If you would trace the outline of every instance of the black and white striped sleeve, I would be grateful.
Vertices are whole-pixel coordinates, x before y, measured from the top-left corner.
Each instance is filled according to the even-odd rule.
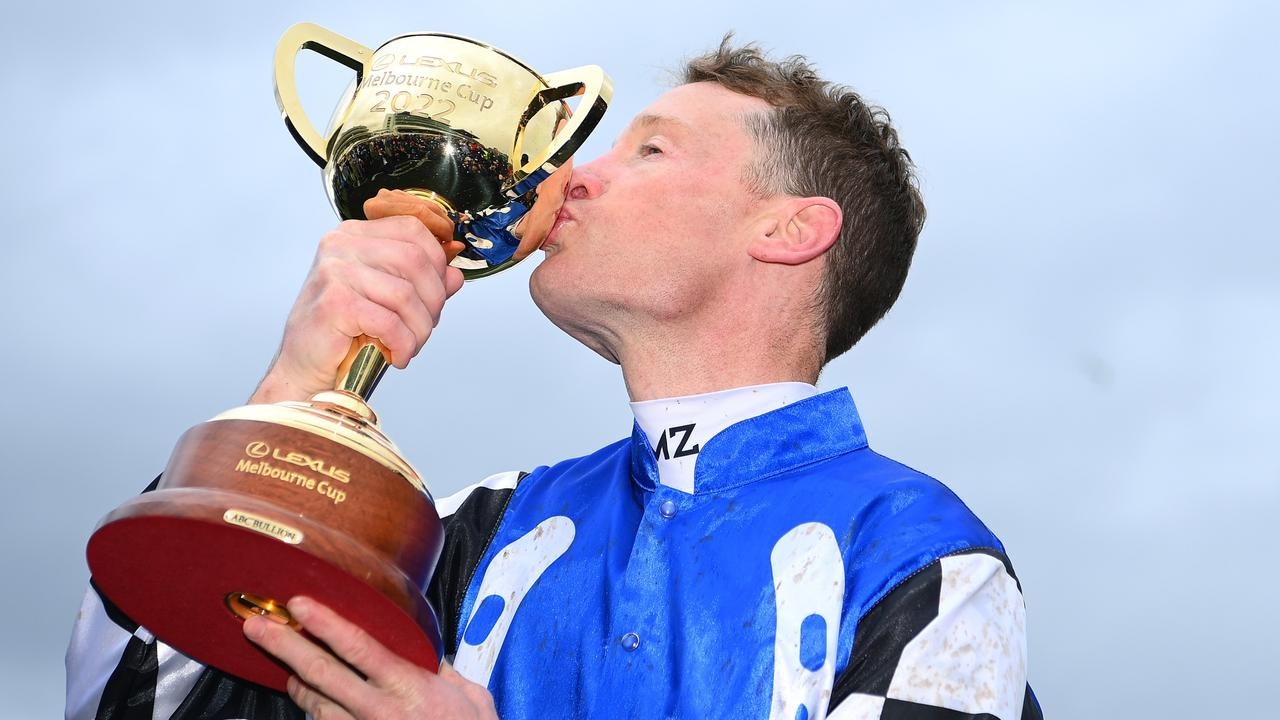
[[[66,656],[66,696],[65,717],[69,720],[107,720],[220,719],[277,720],[305,717],[285,694],[244,681],[182,655],[131,620],[91,583],[76,619]],[[512,491],[524,474],[515,472],[496,475],[436,503],[446,527],[445,545],[427,596],[439,613],[450,656],[462,601],[469,579],[495,532]]]
[[[857,626],[850,663],[835,681],[829,720],[1042,720],[1042,712],[1027,682],[1025,612],[1021,588],[1006,557],[995,550],[981,549],[949,555],[937,560],[898,585],[865,614]]]
[[[241,718],[256,720],[281,720],[305,717],[285,694],[240,680],[189,658],[163,643],[117,608],[91,581],[74,624],[65,659],[66,675],[66,720],[150,720],[199,718],[206,720]],[[159,476],[142,491],[149,492],[157,488]]]
[[[184,656],[132,621],[91,585],[85,596],[75,624],[66,657],[66,719],[71,720],[159,720],[164,718],[217,720],[235,718],[258,720],[282,720],[304,716],[285,694],[237,679]]]
[[[457,652],[456,640],[462,607],[467,589],[478,565],[496,534],[515,488],[528,473],[512,471],[493,475],[452,495],[437,501],[435,506],[445,525],[445,543],[426,597],[438,613],[446,658],[452,658]]]

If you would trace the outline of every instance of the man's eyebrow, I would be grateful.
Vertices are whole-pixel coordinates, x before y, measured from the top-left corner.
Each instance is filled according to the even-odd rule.
[[[693,128],[689,123],[671,116],[649,113],[642,113],[634,117],[624,132],[635,130],[649,130],[665,126],[672,127],[687,132],[692,132]],[[611,144],[611,147],[616,145],[620,138],[615,138]]]
[[[692,127],[684,121],[671,116],[649,113],[642,113],[634,118],[631,125],[636,128],[649,129],[666,125],[676,127],[685,130],[692,130]]]

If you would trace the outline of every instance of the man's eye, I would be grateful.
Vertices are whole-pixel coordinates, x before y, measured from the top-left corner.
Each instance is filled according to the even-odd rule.
[[[642,144],[639,149],[639,154],[642,156],[648,156],[662,153],[662,150],[656,146],[651,144]]]

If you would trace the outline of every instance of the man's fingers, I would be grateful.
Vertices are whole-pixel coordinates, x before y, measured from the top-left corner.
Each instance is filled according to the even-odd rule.
[[[458,268],[450,267],[446,269],[445,279],[446,297],[451,297],[464,285],[464,278],[461,271]],[[456,243],[461,247],[462,243]]]
[[[357,250],[358,257],[362,264],[376,268],[411,283],[420,301],[432,317],[432,327],[438,322],[440,309],[447,296],[448,268],[441,263],[438,268],[429,265],[430,261],[419,246],[401,242],[371,243]],[[369,281],[372,276],[366,276],[364,280]],[[387,305],[393,308],[397,305]]]
[[[443,249],[450,262],[465,246],[454,239],[455,225],[438,203],[403,192],[382,189],[377,196],[366,201],[364,205],[365,216],[371,221],[399,217],[410,217],[416,219],[428,230],[435,240]]]
[[[399,216],[413,217],[423,224],[442,248],[448,261],[452,261],[466,246],[461,242],[454,239],[456,226],[439,204],[401,191],[394,191],[382,189],[377,196],[366,201],[364,207],[366,218],[374,220]]]
[[[442,244],[446,257],[447,261],[452,262],[455,257],[464,250],[466,249],[466,245],[462,241],[452,240]]]
[[[401,676],[414,667],[407,661],[397,656],[360,628],[344,619],[325,606],[309,598],[296,596],[288,604],[289,611],[310,633],[328,645],[333,652],[366,676],[372,683],[385,687],[401,684]],[[303,681],[308,681],[307,676],[302,676]],[[316,686],[323,691],[324,686]]]
[[[363,266],[356,266],[350,270],[346,279],[355,297],[363,298],[394,313],[396,317],[413,336],[414,344],[407,349],[406,361],[422,347],[439,321],[441,309],[445,299],[445,289],[439,280],[422,279],[419,284]],[[365,333],[381,338],[366,329]]]
[[[398,215],[377,220],[359,221],[352,220],[344,221],[331,235],[354,248],[363,239],[379,242],[397,241],[417,246],[428,255],[430,266],[434,268],[438,274],[442,272],[448,261],[441,240],[434,235],[416,218],[402,215]]]
[[[438,276],[444,272],[445,260],[440,249],[409,240],[354,236],[350,237],[350,246],[346,251],[361,261],[407,278],[412,274],[420,274],[429,273]]]
[[[447,660],[441,660],[438,669],[437,674],[439,678],[451,684],[460,686],[468,681],[459,674]]]
[[[316,357],[317,348],[324,348],[322,358],[335,357],[331,366],[335,368],[349,346],[350,338],[366,335],[379,339],[392,353],[392,361],[399,367],[404,368],[421,348],[438,321],[446,290],[438,281],[424,281],[422,291],[403,278],[359,263],[343,262],[322,271],[330,277],[324,280],[313,279],[310,283],[311,290],[305,294],[292,314],[286,331],[285,350],[292,349],[296,337],[308,338],[308,345],[301,350]],[[330,361],[319,359],[319,367],[328,368]],[[317,338],[323,338],[326,344],[320,347]],[[332,338],[336,344],[332,347],[326,343]]]
[[[447,264],[464,246],[453,240],[453,223],[435,204],[401,192],[370,200],[371,221],[346,221],[321,239],[314,264],[290,314],[280,352],[252,399],[256,402],[271,402],[283,399],[303,399],[333,386],[335,371],[350,346],[349,338],[366,335],[379,339],[391,353],[392,364],[403,369],[422,348],[440,318],[443,303],[462,286],[461,272]]]
[[[360,628],[316,601],[303,597],[295,597],[288,604],[289,611],[317,642],[284,626],[256,616],[245,621],[245,636],[288,665],[296,674],[288,680],[287,690],[292,700],[312,717],[325,719],[401,717],[496,717],[493,701],[486,689],[461,677],[446,664],[442,664],[440,678],[393,653]]]
[[[261,617],[251,617],[244,622],[244,632],[246,637],[290,667],[305,685],[342,706],[357,711],[371,702],[369,695],[372,691],[364,681],[331,654],[310,641],[294,630]]]
[[[415,217],[443,242],[453,237],[454,223],[449,219],[442,206],[435,202],[403,191],[382,189],[377,196],[366,201],[363,207],[367,219],[373,220],[400,215]]]
[[[442,661],[439,668],[438,677],[446,683],[455,686],[472,705],[476,708],[496,716],[496,707],[492,696],[486,688],[465,678],[459,673],[447,661]]]
[[[367,335],[381,341],[392,354],[391,360],[395,366],[404,369],[420,347],[417,337],[396,312],[363,297],[353,300],[349,309],[341,314],[334,314],[336,330],[350,338]]]
[[[287,691],[291,699],[311,718],[322,718],[326,720],[354,720],[354,717],[341,706],[315,689],[307,685],[296,676],[292,676],[288,679]]]

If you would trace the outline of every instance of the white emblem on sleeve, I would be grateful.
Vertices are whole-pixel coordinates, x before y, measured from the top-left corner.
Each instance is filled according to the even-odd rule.
[[[967,554],[941,558],[942,580],[938,616],[906,645],[886,697],[931,705],[973,714],[989,713],[1001,719],[1020,718],[1026,683],[1025,607],[1017,585],[1000,560],[985,554]]]
[[[777,623],[774,652],[774,680],[769,720],[820,720],[825,716],[834,681],[836,657],[836,643],[843,601],[845,571],[835,535],[828,526],[818,523],[804,523],[790,530],[776,544],[770,554],[775,591]]]
[[[475,602],[454,661],[454,667],[463,676],[478,684],[487,686],[511,623],[517,610],[530,589],[554,561],[566,552],[575,537],[575,526],[568,517],[556,516],[542,521],[531,531],[499,551],[488,565],[476,596]]]

